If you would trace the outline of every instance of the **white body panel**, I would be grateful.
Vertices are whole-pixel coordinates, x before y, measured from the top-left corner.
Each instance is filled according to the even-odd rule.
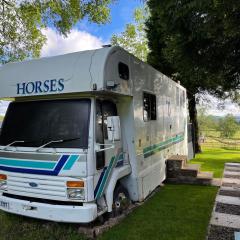
[[[36,206],[38,211],[25,211],[23,206],[28,205],[27,200],[11,198],[4,195],[0,196],[0,202],[3,207],[5,202],[9,202],[10,209],[0,208],[7,211],[28,216],[56,221],[77,222],[89,222],[106,211],[112,212],[113,194],[115,186],[120,182],[128,191],[132,201],[143,201],[166,177],[166,171],[165,160],[172,155],[179,154],[187,155],[187,121],[186,90],[181,86],[167,77],[141,61],[119,47],[113,47],[75,53],[19,63],[11,63],[0,68],[0,97],[15,97],[17,101],[36,101],[45,100],[91,98],[91,108],[89,128],[88,148],[84,150],[80,149],[55,149],[47,148],[41,149],[41,154],[46,154],[52,161],[61,162],[56,156],[68,156],[67,161],[78,156],[73,164],[66,162],[56,176],[45,176],[38,174],[8,172],[8,168],[1,168],[1,157],[0,161],[0,174],[9,174],[9,193],[13,195],[59,201],[69,201],[66,191],[66,181],[80,179],[85,181],[85,199],[80,201],[84,206],[71,206],[57,205],[51,209],[51,204],[45,204],[38,202],[32,202],[34,210]],[[117,113],[120,119],[121,132],[119,136],[120,140],[115,142],[104,141],[105,163],[105,168],[96,169],[96,161],[97,151],[101,151],[101,147],[96,141],[96,99],[109,100],[115,103],[117,108]],[[143,96],[144,92],[156,95],[156,120],[144,121]],[[23,154],[29,154],[34,157],[26,159],[38,159],[38,154],[34,148],[14,147],[9,147],[7,152],[13,152],[19,156],[19,161],[23,158]],[[122,79],[119,72],[119,62],[127,65],[129,69],[129,79]],[[38,189],[28,189],[31,179],[38,184]],[[0,147],[0,157],[5,155],[4,147]],[[65,167],[69,163],[71,167]]]
[[[2,196],[1,195],[0,199],[2,203],[8,203],[7,205],[1,204],[0,209],[7,212],[35,218],[59,222],[64,222],[75,223],[79,222],[84,223],[88,223],[96,219],[97,215],[97,205],[93,203],[84,203],[83,206],[77,206],[57,205],[40,203],[23,200],[14,199]]]

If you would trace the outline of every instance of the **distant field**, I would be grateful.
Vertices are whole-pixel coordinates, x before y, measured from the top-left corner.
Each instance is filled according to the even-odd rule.
[[[220,131],[212,130],[200,130],[200,134],[209,137],[207,136],[211,137],[215,137],[220,138],[221,136]],[[233,137],[230,139],[240,139],[240,130],[238,131],[237,131]]]
[[[0,121],[3,121],[4,117],[2,116],[0,116]]]
[[[210,149],[223,148],[227,149],[240,150],[240,131],[236,132],[236,134],[231,138],[225,138],[221,137],[221,135],[220,131],[212,130],[203,130],[205,131],[200,131],[200,135],[203,136],[204,136],[204,142],[202,142],[200,143],[203,148],[206,149]]]

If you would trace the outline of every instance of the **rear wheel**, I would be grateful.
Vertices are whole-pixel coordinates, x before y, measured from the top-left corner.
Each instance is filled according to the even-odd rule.
[[[118,185],[115,189],[114,191],[113,202],[113,217],[116,217],[120,215],[126,211],[130,205],[131,202],[129,196],[128,192],[122,185]]]

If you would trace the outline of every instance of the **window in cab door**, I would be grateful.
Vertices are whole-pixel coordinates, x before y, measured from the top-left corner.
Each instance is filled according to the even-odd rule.
[[[96,105],[96,142],[100,144],[103,144],[104,144],[108,137],[107,134],[107,117],[112,116],[117,116],[117,109],[115,103],[112,102],[108,100],[102,100],[104,101],[97,100]],[[96,168],[98,169],[102,169],[105,165],[105,156],[104,151],[100,152],[97,152],[96,155]],[[105,149],[104,145],[101,147]]]

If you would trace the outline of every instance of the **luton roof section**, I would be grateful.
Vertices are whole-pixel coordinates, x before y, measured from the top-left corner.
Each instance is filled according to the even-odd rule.
[[[119,47],[106,47],[100,49],[78,52],[57,56],[32,60],[16,63],[10,63],[0,67],[0,98],[7,97],[20,97],[44,95],[73,93],[111,90],[122,94],[131,95],[130,85],[131,87],[130,58],[130,54],[121,48]]]

